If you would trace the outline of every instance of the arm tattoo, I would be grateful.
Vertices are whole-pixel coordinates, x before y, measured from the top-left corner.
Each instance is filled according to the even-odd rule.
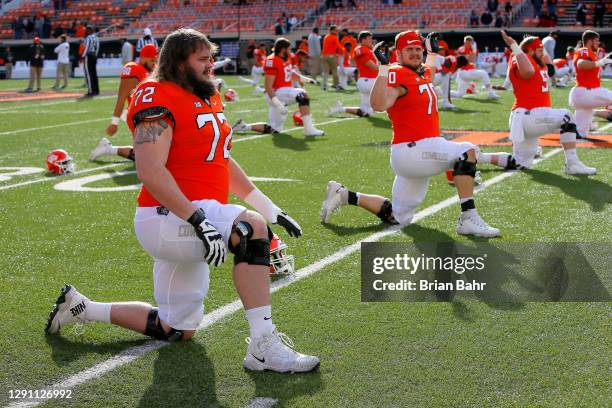
[[[168,123],[163,120],[159,120],[152,122],[142,122],[136,127],[134,135],[134,143],[139,144],[150,143],[155,144],[157,139],[163,132],[168,127]]]

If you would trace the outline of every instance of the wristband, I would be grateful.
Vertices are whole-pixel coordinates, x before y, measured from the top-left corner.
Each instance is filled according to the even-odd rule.
[[[204,210],[200,208],[198,208],[186,221],[196,228],[206,219]]]
[[[521,49],[519,45],[515,42],[510,47],[512,51],[515,56],[522,54],[524,54],[523,50]]]
[[[381,77],[388,77],[389,66],[387,65],[380,65],[378,71],[378,76]]]
[[[114,125],[118,125],[120,120],[120,117],[114,116],[113,116],[111,120],[111,124]]]
[[[267,221],[272,223],[276,222],[275,216],[280,210],[272,201],[271,199],[261,192],[258,188],[254,188],[244,199],[244,201],[262,215]]]

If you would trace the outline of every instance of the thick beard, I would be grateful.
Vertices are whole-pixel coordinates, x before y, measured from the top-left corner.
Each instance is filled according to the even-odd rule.
[[[542,59],[538,57],[537,57],[534,53],[533,58],[539,66],[544,67],[545,65],[545,64]]]
[[[213,83],[213,82],[207,79],[205,80],[200,80],[195,72],[191,67],[187,67],[185,74],[185,78],[187,83],[191,88],[193,93],[201,99],[207,99],[214,95],[218,91]]]

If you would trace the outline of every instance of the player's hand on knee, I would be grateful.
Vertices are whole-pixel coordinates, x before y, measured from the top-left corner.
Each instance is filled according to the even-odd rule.
[[[221,235],[211,223],[206,219],[204,211],[200,208],[198,208],[187,221],[194,226],[194,228],[199,239],[203,242],[204,248],[204,258],[207,263],[216,266],[220,266],[226,260],[227,254],[227,249],[225,244]]]

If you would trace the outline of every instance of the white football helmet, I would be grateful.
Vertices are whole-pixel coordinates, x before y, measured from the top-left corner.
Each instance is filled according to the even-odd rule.
[[[294,273],[294,255],[287,255],[287,251],[288,247],[277,235],[273,233],[270,243],[270,275],[286,275]]]

